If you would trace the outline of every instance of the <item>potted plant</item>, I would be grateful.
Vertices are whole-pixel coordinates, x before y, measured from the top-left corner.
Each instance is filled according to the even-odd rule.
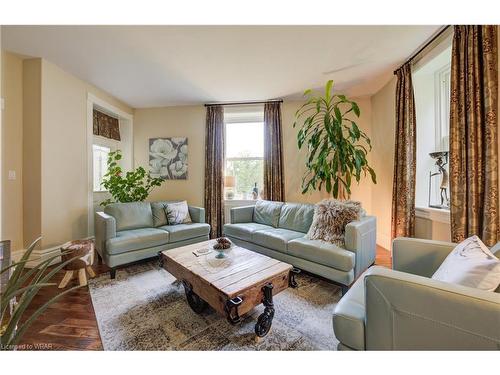
[[[50,282],[53,276],[65,266],[76,258],[76,256],[52,268],[48,268],[54,259],[60,257],[61,254],[53,256],[40,263],[28,270],[24,268],[30,257],[33,250],[40,239],[39,238],[29,246],[27,250],[19,261],[5,267],[0,270],[1,275],[8,273],[9,275],[8,281],[4,287],[0,297],[1,301],[0,305],[1,309],[0,320],[0,350],[15,350],[18,343],[26,331],[36,319],[40,315],[53,303],[66,294],[80,287],[78,286],[69,289],[55,296],[49,300],[29,316],[25,317],[26,311],[32,302],[34,298],[42,288],[58,284]]]
[[[105,206],[111,203],[120,202],[131,202],[144,201],[149,195],[153,187],[161,185],[165,181],[161,178],[152,177],[142,166],[137,168],[124,174],[118,162],[122,159],[121,149],[109,153],[107,162],[108,170],[103,179],[102,184],[111,195],[113,197],[107,199],[100,203],[101,206]]]
[[[350,198],[352,181],[354,178],[358,184],[362,175],[370,174],[373,183],[376,183],[376,175],[374,171],[368,164],[367,155],[371,148],[371,143],[369,138],[357,125],[352,116],[359,118],[360,110],[357,103],[340,94],[332,94],[333,81],[329,80],[326,85],[324,96],[314,96],[311,89],[305,91],[306,103],[297,110],[294,127],[301,123],[297,138],[299,150],[306,145],[307,150],[306,171],[302,181],[303,194],[310,190],[322,190],[323,184],[327,192],[332,194],[334,198],[346,199]]]

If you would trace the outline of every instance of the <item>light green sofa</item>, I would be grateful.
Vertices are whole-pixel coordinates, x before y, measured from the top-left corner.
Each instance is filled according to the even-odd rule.
[[[231,208],[230,224],[224,225],[224,234],[236,244],[271,257],[291,264],[297,268],[319,275],[342,285],[344,293],[350,284],[367,268],[374,263],[376,251],[376,218],[371,216],[364,216],[361,220],[349,223],[345,229],[345,249],[333,244],[317,240],[310,240],[305,237],[312,223],[314,211],[314,205],[306,204],[263,201],[257,201],[255,206],[250,206]]]
[[[393,269],[375,266],[366,271],[355,283],[349,291],[338,303],[333,314],[333,326],[335,335],[339,341],[338,349],[344,350],[500,350],[500,289],[490,292],[434,280],[431,277],[456,244],[452,243],[408,238],[398,238],[393,241]],[[496,256],[500,256],[500,242],[491,250]]]
[[[210,225],[205,223],[205,213],[204,208],[189,206],[189,212],[193,222],[188,224],[168,225],[164,208],[169,201],[162,202],[148,202],[116,203],[106,206],[103,212],[95,212],[95,242],[98,255],[111,269],[111,278],[115,277],[116,267],[125,264],[155,256],[161,251],[203,241],[209,238]]]

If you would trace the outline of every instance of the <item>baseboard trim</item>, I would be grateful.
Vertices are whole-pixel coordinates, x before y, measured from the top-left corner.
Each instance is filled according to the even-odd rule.
[[[60,255],[60,249],[63,244],[62,244],[48,248],[42,249],[34,249],[30,256],[29,261],[25,264],[25,268],[33,268],[42,262],[50,258],[56,256],[50,263],[52,265],[60,263],[61,261]],[[13,262],[18,262],[26,251],[28,249],[20,249],[12,252],[11,257]],[[84,239],[92,239],[95,237],[88,237]]]

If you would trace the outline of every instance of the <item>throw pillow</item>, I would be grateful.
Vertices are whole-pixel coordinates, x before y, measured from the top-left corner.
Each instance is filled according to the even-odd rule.
[[[432,279],[458,284],[474,288],[490,291],[494,291],[500,285],[500,261],[476,235],[466,239],[456,246],[433,275]]]
[[[335,244],[342,247],[345,245],[345,229],[346,225],[353,221],[359,220],[363,211],[360,202],[348,200],[344,201],[333,199],[325,199],[315,205],[313,221],[307,235],[307,239],[321,240]]]
[[[166,207],[169,202],[152,202],[151,205],[154,227],[158,227],[166,225],[168,225],[168,221],[166,215]]]
[[[170,203],[166,205],[165,211],[167,216],[168,224],[171,225],[191,223],[192,221],[189,212],[188,206],[186,201],[182,201],[180,202]]]

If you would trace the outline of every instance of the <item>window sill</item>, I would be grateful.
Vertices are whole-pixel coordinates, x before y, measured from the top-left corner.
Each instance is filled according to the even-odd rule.
[[[450,224],[450,211],[445,209],[439,209],[428,207],[416,207],[415,210],[416,217],[427,219],[429,220],[447,224]]]
[[[254,205],[257,200],[249,199],[225,199],[224,202],[226,205],[231,206]]]

